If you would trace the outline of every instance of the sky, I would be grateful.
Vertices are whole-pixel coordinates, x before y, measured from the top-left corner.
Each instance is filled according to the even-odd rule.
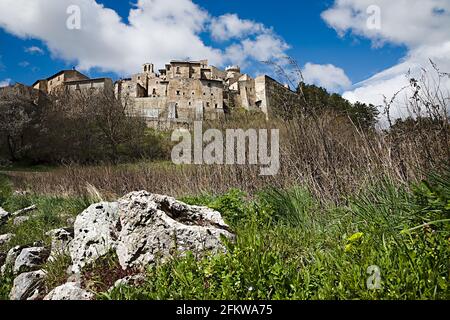
[[[337,92],[353,102],[360,101],[378,105],[383,103],[383,95],[389,97],[408,82],[405,75],[408,71],[419,73],[422,67],[429,67],[430,58],[444,71],[450,72],[450,0],[271,0],[63,0],[0,0],[0,86],[18,82],[30,85],[37,79],[45,78],[63,69],[76,68],[91,77],[126,77],[139,71],[144,62],[153,62],[159,68],[172,59],[209,59],[211,64],[223,68],[229,65],[240,65],[243,71],[255,76],[264,73],[275,76],[273,66],[263,62],[268,60],[292,72],[292,68],[286,57],[293,58],[302,71],[306,82],[322,86],[332,92]]]

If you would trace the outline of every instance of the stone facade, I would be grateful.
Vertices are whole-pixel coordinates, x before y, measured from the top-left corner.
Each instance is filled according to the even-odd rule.
[[[148,63],[143,65],[141,72],[127,79],[121,79],[115,83],[115,93],[116,97],[132,107],[134,112],[146,118],[150,126],[161,128],[172,127],[171,123],[177,126],[197,120],[218,120],[229,110],[233,108],[243,108],[250,111],[259,111],[264,113],[268,119],[271,113],[271,107],[276,108],[279,101],[273,97],[277,93],[281,96],[296,98],[298,95],[269,77],[265,76],[258,77],[254,79],[246,74],[242,74],[240,68],[236,66],[229,67],[224,71],[209,65],[207,60],[200,61],[172,61],[157,73],[153,64]]]
[[[36,81],[32,86],[33,88],[41,91],[47,94],[54,94],[61,90],[67,90],[70,92],[75,92],[85,90],[89,90],[99,92],[104,92],[107,94],[113,95],[114,89],[114,85],[112,80],[108,78],[103,78],[91,79],[85,75],[76,70],[63,70],[46,79]]]

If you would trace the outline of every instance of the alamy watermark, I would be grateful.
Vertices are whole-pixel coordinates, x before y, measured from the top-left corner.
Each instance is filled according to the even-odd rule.
[[[265,176],[276,175],[280,168],[280,154],[279,129],[249,129],[245,131],[242,129],[229,129],[225,130],[225,134],[221,131],[217,129],[209,129],[203,132],[203,126],[201,121],[194,121],[193,138],[190,131],[186,129],[178,129],[173,132],[172,137],[172,142],[180,142],[172,149],[172,160],[174,164],[217,165],[260,165],[260,175]]]
[[[68,16],[67,20],[66,21],[66,27],[70,30],[80,30],[81,28],[81,8],[77,5],[71,5],[67,8],[66,12]]]
[[[369,30],[380,30],[382,26],[380,25],[382,24],[381,9],[379,6],[375,5],[371,5],[367,8],[366,13],[368,14],[368,18],[366,22],[366,25]]]
[[[379,267],[375,265],[371,265],[373,266],[369,266],[367,270],[367,274],[369,274],[369,276],[366,283],[369,290],[377,290],[381,289],[381,271]]]

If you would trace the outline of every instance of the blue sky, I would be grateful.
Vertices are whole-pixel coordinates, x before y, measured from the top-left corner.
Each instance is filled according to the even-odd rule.
[[[373,48],[370,40],[349,36],[339,37],[334,29],[330,28],[320,16],[322,12],[332,5],[332,1],[283,1],[253,0],[245,1],[233,0],[221,1],[200,0],[194,1],[216,17],[230,12],[236,13],[242,18],[260,22],[267,26],[272,27],[292,48],[286,52],[298,61],[301,65],[309,61],[320,64],[332,64],[344,69],[351,81],[355,83],[363,80],[380,71],[397,63],[400,58],[405,55],[405,49],[400,46],[389,46],[381,48]],[[2,29],[0,33],[0,51],[2,66],[0,73],[0,79],[6,79],[31,85],[36,79],[46,77],[64,68],[72,68],[77,62],[65,61],[53,56],[46,48],[45,43],[35,39],[21,39],[9,34]],[[128,15],[131,6],[128,1],[106,0],[96,1],[114,10],[127,22]],[[88,72],[91,76],[109,76],[117,78],[115,73],[105,73],[94,69]],[[24,50],[34,46],[44,49],[44,53],[29,53]],[[207,35],[202,35],[202,39],[207,43],[212,41]],[[148,57],[149,62],[153,58]]]
[[[259,61],[272,60],[283,64],[282,56],[287,55],[295,59],[301,67],[307,81],[341,93],[351,101],[361,101],[379,104],[383,95],[388,96],[405,84],[405,72],[426,67],[430,57],[445,70],[450,70],[450,1],[446,0],[276,0],[129,0],[0,0],[0,85],[13,82],[32,84],[35,80],[47,77],[62,69],[69,69],[75,66],[91,77],[107,76],[116,79],[137,72],[143,62],[153,62],[159,67],[169,60],[187,58],[197,59],[208,58],[212,64],[222,67],[232,64],[240,64],[245,72],[255,75],[262,72],[272,72]],[[74,4],[80,8],[82,26],[80,30],[68,30],[65,24],[68,17],[67,8]],[[366,22],[372,18],[373,6],[380,26],[375,29],[369,29]]]

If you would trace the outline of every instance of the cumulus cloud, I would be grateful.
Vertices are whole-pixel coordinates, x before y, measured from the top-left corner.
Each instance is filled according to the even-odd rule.
[[[6,80],[1,80],[0,83],[0,88],[5,87],[10,85],[11,81],[11,79],[4,79]]]
[[[379,105],[383,104],[384,96],[389,99],[402,88],[408,85],[407,72],[416,77],[422,72],[422,68],[430,67],[429,59],[437,64],[442,71],[450,71],[450,1],[442,0],[336,0],[331,8],[322,13],[322,18],[342,36],[348,33],[370,39],[375,47],[379,47],[386,43],[390,43],[405,46],[408,50],[407,54],[398,64],[387,69],[360,83],[356,84],[354,89],[344,93],[344,97],[352,101],[362,101]],[[396,108],[393,112],[395,117],[404,117],[408,115],[405,102],[409,92],[405,91],[398,98]],[[372,7],[379,8],[380,28],[369,28],[374,13],[367,9]],[[446,87],[450,87],[449,80]]]
[[[339,92],[345,89],[348,89],[352,85],[351,81],[342,69],[330,64],[324,65],[315,64],[311,63],[307,63],[304,67],[302,71],[305,82],[323,87],[332,92]]]
[[[244,41],[248,40],[261,47],[265,44],[265,39],[249,39],[244,36],[248,22],[237,17],[216,19],[203,9],[190,0],[138,0],[130,10],[127,23],[113,10],[107,8],[93,0],[1,0],[0,5],[0,26],[10,33],[22,38],[32,38],[39,39],[45,43],[53,57],[59,58],[78,64],[78,68],[82,70],[97,68],[103,71],[112,71],[124,76],[137,71],[143,62],[152,62],[161,67],[170,59],[209,59],[212,64],[220,66],[240,60],[244,62],[259,56],[247,48]],[[218,25],[215,32],[209,27],[220,20],[232,33],[225,37],[232,41],[229,45],[240,49],[237,57],[229,53],[233,50],[224,49],[205,44],[200,35],[210,32],[211,37],[225,38],[220,33]],[[67,9],[73,5],[78,6],[80,14],[80,28],[67,28],[67,20],[76,18],[76,10],[67,14]],[[275,48],[268,47],[265,56],[271,57],[280,53],[279,47]],[[226,20],[235,22],[239,27],[233,27],[233,22],[222,22]],[[273,34],[273,38],[280,39]],[[288,47],[283,43],[283,48]]]
[[[44,54],[44,50],[36,46],[33,46],[25,48],[25,52],[31,54],[40,54],[38,55]]]
[[[250,20],[240,19],[237,14],[226,14],[216,18],[212,19],[210,28],[212,37],[216,40],[223,41],[229,40],[233,38],[242,38],[246,36],[256,34],[270,32],[264,26],[263,24],[255,22]]]

